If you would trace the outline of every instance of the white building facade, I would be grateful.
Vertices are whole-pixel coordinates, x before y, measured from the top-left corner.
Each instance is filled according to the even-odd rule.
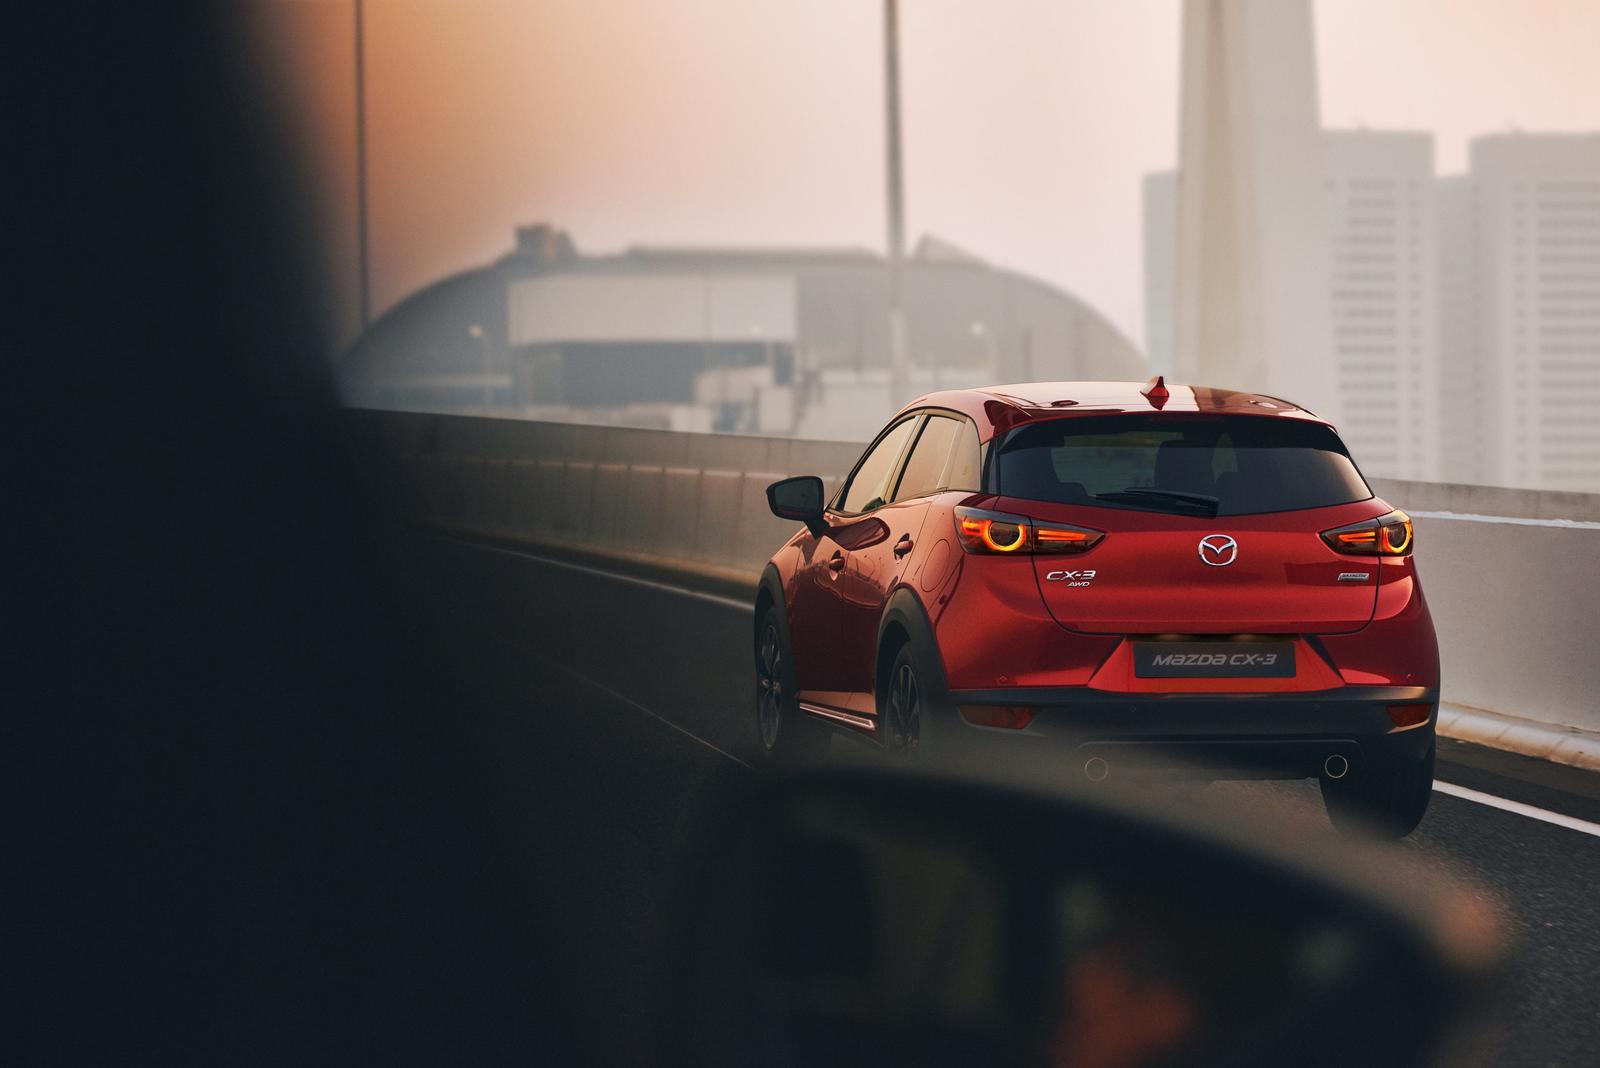
[[[1444,440],[1454,443],[1476,438],[1476,446],[1460,466],[1447,462],[1447,472],[1473,482],[1600,493],[1600,226],[1600,134],[1505,134],[1480,137],[1471,144],[1470,174],[1442,185],[1453,223],[1441,236],[1440,257],[1456,291],[1450,304],[1457,317],[1442,326],[1460,346],[1465,366],[1458,372],[1454,353],[1447,350],[1442,395],[1446,401]],[[1450,382],[1457,373],[1469,375],[1462,383]]]
[[[1438,292],[1431,136],[1426,133],[1332,130],[1323,132],[1325,186],[1328,216],[1332,342],[1341,410],[1340,431],[1365,473],[1379,477],[1437,481],[1440,435],[1436,296]]]
[[[1480,411],[1481,387],[1488,374],[1477,325],[1479,282],[1478,230],[1475,222],[1476,194],[1470,175],[1457,175],[1436,179],[1434,186],[1437,245],[1437,329],[1439,360],[1439,478],[1446,483],[1483,484],[1486,480],[1488,442],[1494,436],[1485,420],[1495,418],[1495,411]]]

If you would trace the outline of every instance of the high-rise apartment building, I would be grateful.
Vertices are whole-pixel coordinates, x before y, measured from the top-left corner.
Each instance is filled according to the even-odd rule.
[[[1437,480],[1439,443],[1435,218],[1431,135],[1425,133],[1331,129],[1323,133],[1324,181],[1328,218],[1332,345],[1341,410],[1340,429],[1362,469],[1372,476]]]
[[[1471,356],[1469,377],[1457,382],[1456,353],[1446,348],[1441,393],[1445,414],[1444,442],[1477,441],[1463,478],[1493,484],[1600,492],[1600,279],[1600,134],[1504,134],[1479,137],[1471,145],[1469,176],[1445,180],[1451,225],[1441,231],[1440,259],[1449,265],[1441,330]],[[1458,473],[1453,459],[1445,465],[1452,478]]]
[[[1468,174],[1438,178],[1434,186],[1437,245],[1437,322],[1439,381],[1439,479],[1451,483],[1478,484],[1486,482],[1487,448],[1496,412],[1480,411],[1481,383],[1488,376],[1477,324],[1479,283],[1478,231],[1475,224],[1476,192]]]

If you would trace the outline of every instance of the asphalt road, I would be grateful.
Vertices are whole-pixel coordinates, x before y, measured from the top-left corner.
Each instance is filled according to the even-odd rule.
[[[751,773],[755,743],[748,608],[726,599],[600,572],[499,547],[409,532],[384,544],[376,557],[393,620],[441,692],[459,693],[461,713],[450,734],[460,751],[449,765],[473,775],[457,818],[474,843],[475,879],[492,888],[503,914],[522,917],[507,953],[527,962],[525,997],[509,1000],[533,1022],[520,1029],[553,1062],[638,1062],[651,1043],[649,1007],[665,978],[652,970],[678,860],[703,804],[728,780]],[[1425,821],[1399,848],[1417,862],[1446,867],[1504,903],[1517,947],[1507,984],[1482,1040],[1486,1064],[1594,1064],[1600,1034],[1600,837],[1437,792]],[[1439,780],[1584,820],[1600,820],[1600,783],[1592,776],[1454,743],[1441,743]],[[1288,835],[1331,835],[1315,785],[1305,784],[1220,784],[1201,791],[1200,804],[1271,809]]]

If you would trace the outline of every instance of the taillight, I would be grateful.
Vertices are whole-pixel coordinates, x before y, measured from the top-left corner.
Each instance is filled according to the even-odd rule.
[[[1105,536],[1103,532],[1060,523],[1043,522],[1025,517],[961,506],[955,509],[955,521],[959,540],[966,552],[1003,555],[1037,553],[1052,554],[1085,552]]]
[[[1321,537],[1336,552],[1361,555],[1402,556],[1411,554],[1414,543],[1413,523],[1410,517],[1402,511],[1397,510],[1378,518],[1322,532]]]

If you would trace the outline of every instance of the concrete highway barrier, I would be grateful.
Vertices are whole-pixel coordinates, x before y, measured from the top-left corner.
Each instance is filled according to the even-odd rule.
[[[796,527],[769,514],[764,486],[791,473],[821,475],[830,495],[861,453],[862,444],[690,433],[352,409],[347,415],[352,440],[371,476],[366,486],[395,514],[438,528],[683,573],[733,589],[751,589],[764,561]],[[1449,715],[1441,714],[1441,731],[1570,763],[1600,765],[1600,495],[1374,480],[1378,494],[1415,515],[1421,575],[1438,630]]]

